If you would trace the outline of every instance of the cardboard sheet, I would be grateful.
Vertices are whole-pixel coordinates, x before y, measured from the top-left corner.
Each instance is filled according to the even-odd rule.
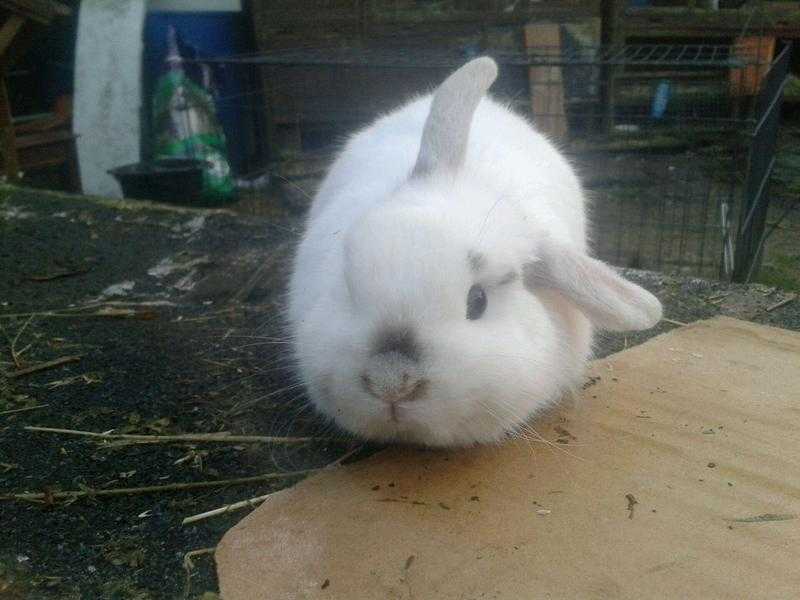
[[[384,599],[681,598],[800,598],[800,334],[723,318],[686,326],[592,365],[593,381],[577,404],[533,425],[546,441],[522,440],[502,447],[444,452],[392,448],[357,464],[317,475],[276,494],[225,535],[216,552],[222,597],[226,600],[310,598]]]

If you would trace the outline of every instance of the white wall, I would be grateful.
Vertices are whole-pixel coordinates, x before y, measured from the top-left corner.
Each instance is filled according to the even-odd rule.
[[[141,67],[143,44],[143,30],[146,0],[83,0],[80,7],[75,66],[74,119],[73,130],[79,135],[77,145],[84,193],[112,197],[121,197],[121,190],[115,179],[107,173],[107,169],[138,161],[140,156]]]

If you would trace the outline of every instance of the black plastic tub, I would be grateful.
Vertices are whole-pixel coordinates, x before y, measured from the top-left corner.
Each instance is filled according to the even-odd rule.
[[[204,170],[209,167],[207,162],[199,159],[164,159],[125,165],[110,170],[109,174],[115,177],[120,184],[125,198],[146,200],[190,206],[207,206],[215,204],[204,197]]]

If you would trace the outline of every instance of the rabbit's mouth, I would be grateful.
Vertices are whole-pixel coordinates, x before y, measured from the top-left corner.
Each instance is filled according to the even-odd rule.
[[[408,419],[409,413],[413,411],[414,405],[423,400],[430,382],[426,379],[409,380],[407,377],[397,388],[381,389],[366,375],[362,375],[361,382],[365,391],[385,405],[387,418],[396,424]]]
[[[369,410],[371,416],[360,423],[363,429],[352,431],[356,434],[375,441],[410,443],[426,443],[432,436],[430,415],[428,403],[423,396],[403,400],[389,401],[372,396],[366,401],[372,406]]]
[[[381,399],[386,403],[387,407],[388,417],[391,422],[398,424],[402,422],[407,422],[409,418],[409,413],[414,410],[411,404],[417,400],[416,396],[408,398],[392,399]]]

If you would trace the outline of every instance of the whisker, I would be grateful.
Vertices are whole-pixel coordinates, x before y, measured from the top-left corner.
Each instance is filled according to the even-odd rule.
[[[573,454],[562,447],[562,446],[544,438],[533,426],[528,419],[521,418],[507,403],[500,401],[500,403],[495,405],[498,408],[504,410],[513,418],[518,422],[518,426],[520,430],[534,436],[535,440],[544,444],[551,448],[578,460],[586,460]]]

